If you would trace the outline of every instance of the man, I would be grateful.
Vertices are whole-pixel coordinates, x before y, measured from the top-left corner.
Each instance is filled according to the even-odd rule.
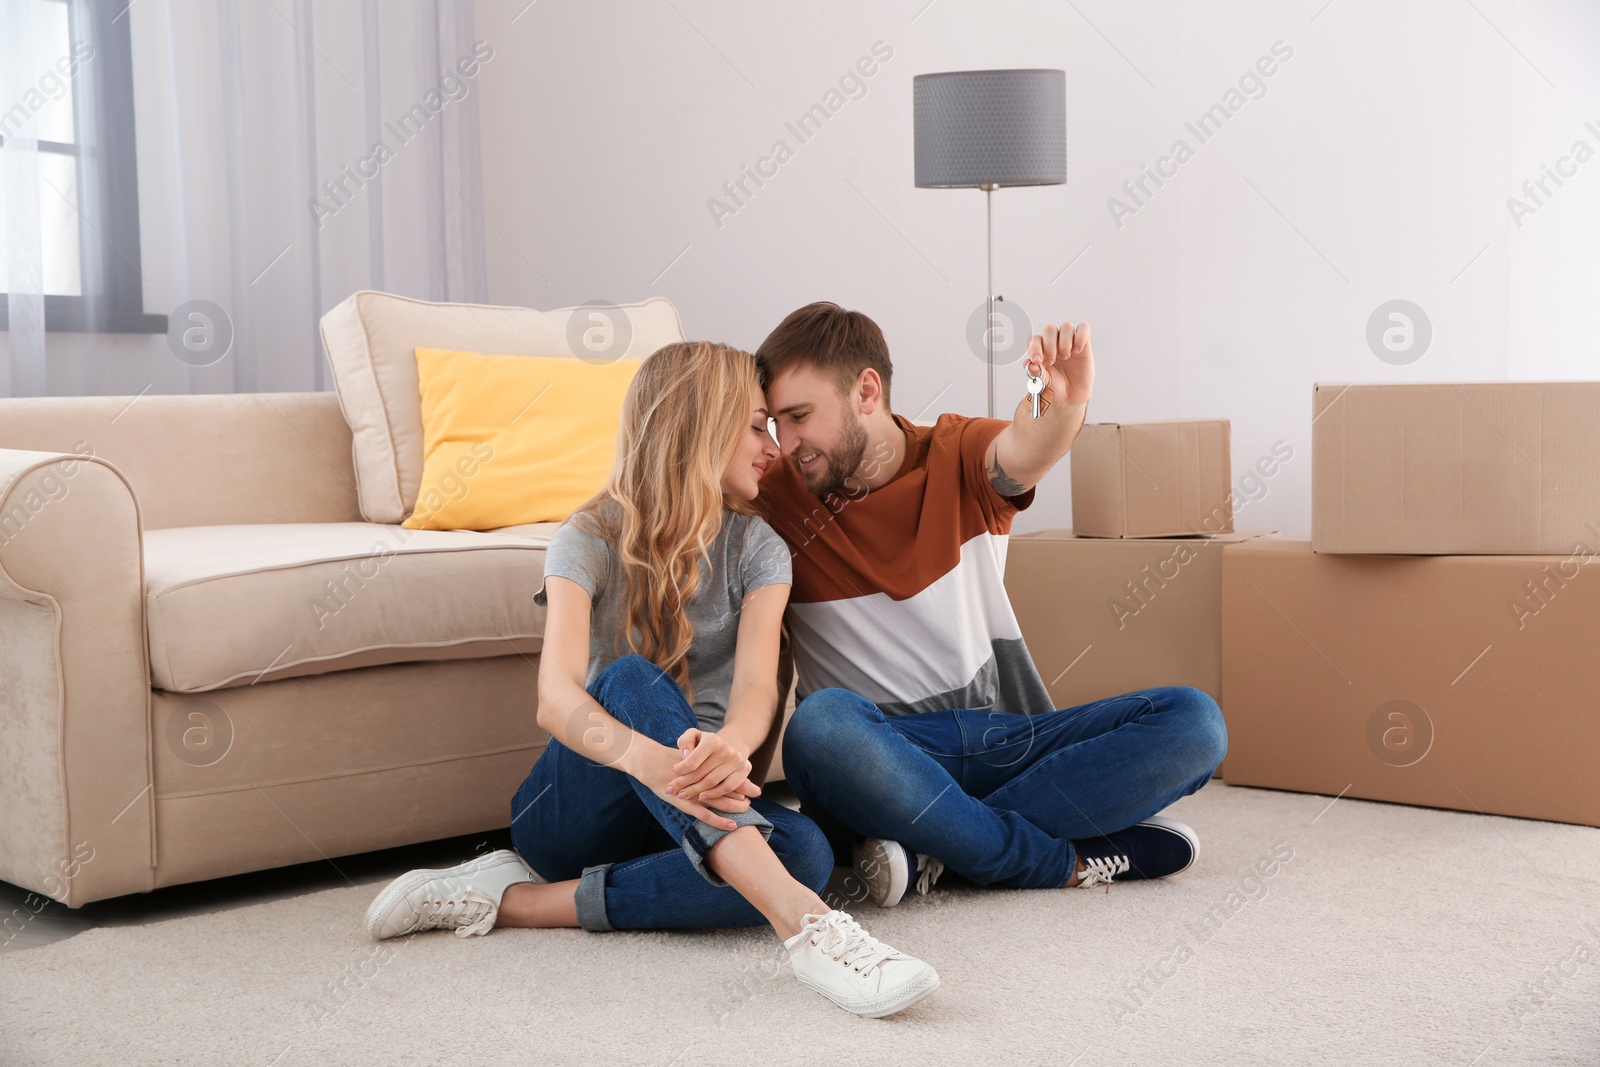
[[[1083,886],[1174,874],[1194,863],[1199,841],[1190,827],[1155,813],[1206,784],[1226,751],[1226,730],[1215,700],[1186,686],[1149,689],[1058,711],[1028,653],[1003,585],[1005,548],[1013,517],[1032,503],[1036,483],[1066,453],[1083,426],[1095,374],[1088,324],[1047,326],[1030,340],[1028,364],[1046,379],[1037,420],[1025,396],[1010,421],[943,414],[930,429],[890,412],[891,365],[883,333],[865,314],[818,302],[791,313],[757,350],[757,361],[783,456],[763,477],[757,506],[794,552],[789,624],[796,660],[799,702],[784,739],[783,766],[804,810],[825,830],[840,865],[855,865],[875,903],[893,907],[911,889],[924,894],[946,867],[978,884],[1021,888]]]

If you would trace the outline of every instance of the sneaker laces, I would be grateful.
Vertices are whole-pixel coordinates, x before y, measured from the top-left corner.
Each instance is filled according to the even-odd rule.
[[[458,899],[443,900],[429,898],[418,903],[415,909],[419,920],[417,931],[453,926],[457,937],[485,935],[493,928],[498,909],[494,902],[487,896],[474,890],[468,890],[457,894]]]
[[[845,912],[833,911],[825,915],[808,915],[803,917],[802,934],[808,934],[824,955],[852,967],[868,976],[877,965],[898,954],[897,950],[879,941],[864,930]]]
[[[918,853],[914,858],[919,872],[914,891],[919,895],[926,895],[945,869],[943,862],[925,854]]]
[[[1109,893],[1109,885],[1115,876],[1127,872],[1130,868],[1130,861],[1126,855],[1109,855],[1096,857],[1084,857],[1085,869],[1080,876],[1079,888],[1085,888],[1104,883]]]

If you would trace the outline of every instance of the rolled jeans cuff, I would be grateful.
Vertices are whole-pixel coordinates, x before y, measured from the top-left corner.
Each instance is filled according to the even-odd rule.
[[[606,904],[607,880],[612,863],[583,868],[574,896],[576,915],[580,928],[594,932],[609,932],[615,929],[609,918]],[[713,886],[724,887],[728,884],[706,866],[704,857],[718,841],[733,831],[717,828],[685,815],[686,827],[683,834],[682,845],[693,866]],[[770,839],[774,827],[752,807],[741,813],[727,815],[739,826],[758,826],[764,838]]]
[[[721,839],[734,831],[714,827],[698,819],[690,818],[682,839],[682,846],[695,868],[712,886],[721,887],[728,885],[705,864],[705,856]],[[773,825],[752,807],[743,812],[724,815],[736,823],[737,827],[754,826],[759,827],[764,839],[770,839],[773,831]]]
[[[608,918],[605,903],[605,883],[607,873],[612,865],[608,863],[584,868],[575,892],[575,907],[578,924],[583,929],[595,932],[607,932],[615,930]]]

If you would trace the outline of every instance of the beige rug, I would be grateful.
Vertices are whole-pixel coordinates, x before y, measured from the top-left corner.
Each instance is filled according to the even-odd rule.
[[[378,882],[144,926],[93,929],[62,942],[0,956],[0,1062],[7,1064],[663,1064],[1407,1064],[1600,1064],[1600,830],[1225,786],[1219,781],[1171,809],[1201,833],[1200,863],[1179,879],[1078,892],[945,889],[894,910],[855,909],[867,929],[938,966],[943,987],[923,1004],[884,1021],[858,1020],[799,988],[770,933],[612,933],[505,931],[464,941],[442,932],[375,946],[358,925]]]

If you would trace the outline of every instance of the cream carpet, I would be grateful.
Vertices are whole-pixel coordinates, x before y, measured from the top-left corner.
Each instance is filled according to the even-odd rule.
[[[147,925],[93,928],[61,942],[0,955],[0,1062],[7,1064],[662,1064],[1401,1064],[1600,1064],[1600,830],[1225,786],[1219,781],[1170,809],[1202,835],[1200,863],[1180,878],[1085,891],[1010,891],[944,887],[891,911],[855,908],[865,927],[940,969],[943,987],[921,1005],[883,1021],[858,1020],[797,986],[775,940],[767,932],[615,933],[504,931],[464,941],[442,932],[376,945],[365,940],[358,922],[381,881]]]

